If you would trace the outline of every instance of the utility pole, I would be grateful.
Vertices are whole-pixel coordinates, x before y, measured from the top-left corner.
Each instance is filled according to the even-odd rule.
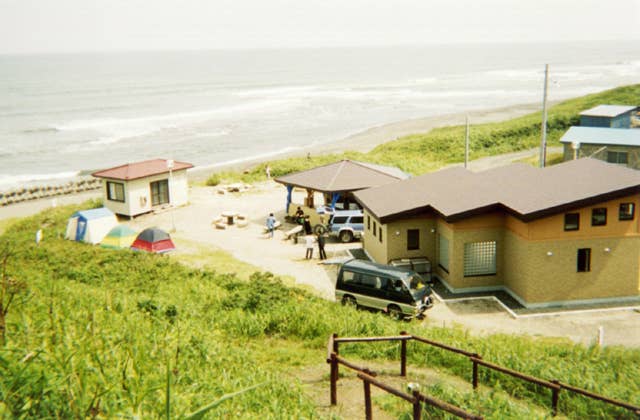
[[[548,73],[549,65],[546,63],[545,68],[544,90],[543,97],[542,122],[542,128],[541,126],[542,135],[540,151],[540,167],[543,168],[546,166],[546,150],[547,144],[546,140],[547,130],[547,99],[548,77]]]
[[[464,168],[466,169],[468,165],[469,153],[469,123],[468,114],[466,117],[466,124],[465,145],[465,153]]]

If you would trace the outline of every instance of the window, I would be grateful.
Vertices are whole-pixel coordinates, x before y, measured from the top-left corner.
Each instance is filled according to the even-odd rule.
[[[634,213],[635,207],[634,203],[621,203],[619,209],[619,219],[620,221],[627,220],[633,220],[634,218]]]
[[[370,230],[371,225],[370,221],[371,223],[370,217],[371,216],[367,215],[367,230]]]
[[[124,184],[115,182],[107,181],[107,199],[111,201],[125,202],[124,189]]]
[[[564,230],[567,231],[579,230],[579,213],[566,213],[565,216],[564,226]]]
[[[153,206],[169,203],[168,180],[163,180],[159,181],[153,182],[150,185],[151,189],[152,205]]]
[[[448,239],[441,235],[438,235],[438,265],[448,273],[449,271],[449,243]]]
[[[379,240],[382,244],[383,237],[382,236],[382,228],[380,225],[379,230]]]
[[[354,284],[352,283],[357,283],[355,276],[353,272],[348,271],[344,270],[342,276],[342,281],[345,283]]]
[[[496,241],[485,241],[481,242],[465,243],[464,248],[464,276],[495,275],[496,273]]]
[[[407,250],[415,250],[419,249],[419,229],[409,229],[407,232]]]
[[[356,216],[351,218],[350,223],[355,224],[363,224],[363,216]]]
[[[584,248],[582,249],[578,249],[577,258],[577,272],[590,272],[591,254],[591,248]]]
[[[606,225],[607,221],[607,209],[605,208],[596,208],[592,209],[592,226],[602,226]]]
[[[348,216],[336,216],[332,218],[331,223],[332,224],[341,224],[341,225],[346,223],[348,219]]]
[[[628,153],[626,152],[608,151],[607,154],[607,162],[611,163],[627,165],[628,161]]]
[[[373,227],[372,232],[373,230],[373,234],[374,238],[376,236],[377,226],[376,222],[374,220],[373,222]]]

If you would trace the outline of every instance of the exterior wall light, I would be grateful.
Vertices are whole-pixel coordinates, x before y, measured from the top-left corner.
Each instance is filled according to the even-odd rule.
[[[395,235],[398,236],[400,235],[400,231],[395,231]]]
[[[605,253],[607,253],[611,252],[611,248],[607,247],[605,247],[604,250]]]
[[[553,252],[551,251],[547,251],[546,255],[549,256],[553,256]]]
[[[431,228],[430,231],[431,233],[435,233],[436,231],[436,229],[435,228]]]

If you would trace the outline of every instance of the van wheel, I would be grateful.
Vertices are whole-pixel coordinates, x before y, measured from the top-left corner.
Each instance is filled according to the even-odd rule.
[[[390,317],[395,320],[401,320],[405,317],[404,316],[401,310],[398,306],[394,305],[390,305],[388,308],[388,312]]]
[[[342,299],[342,305],[344,306],[355,307],[353,308],[357,307],[357,303],[355,298],[351,296],[344,296]]]
[[[340,238],[341,242],[346,243],[351,242],[353,239],[353,234],[351,231],[345,230],[343,231],[341,231],[339,235],[339,240]]]

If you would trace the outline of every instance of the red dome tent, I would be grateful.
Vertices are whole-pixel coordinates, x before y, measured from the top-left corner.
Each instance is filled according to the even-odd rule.
[[[167,252],[176,249],[168,233],[158,228],[147,228],[139,234],[131,246],[132,249],[146,251],[148,252],[161,253]]]

